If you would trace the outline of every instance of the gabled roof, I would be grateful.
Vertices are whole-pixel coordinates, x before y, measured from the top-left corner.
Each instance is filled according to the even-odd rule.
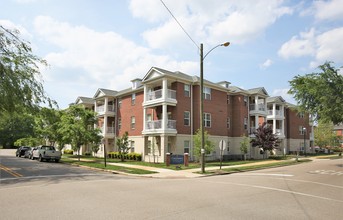
[[[286,103],[284,99],[280,96],[277,96],[273,97],[268,97],[267,99],[267,103],[270,103],[268,102],[273,103]]]
[[[245,90],[239,87],[235,86],[229,86],[229,88],[230,92],[235,93],[243,93],[247,94],[248,93],[247,90]]]
[[[90,105],[94,104],[94,99],[92,98],[79,96],[76,100],[75,103],[76,104],[90,104]]]
[[[142,80],[143,84],[145,81],[149,81],[149,80],[161,78],[167,76],[174,78],[182,79],[186,81],[193,82],[193,77],[179,71],[173,72],[160,68],[156,67],[152,67],[143,78]]]
[[[264,96],[269,96],[267,92],[264,87],[259,87],[257,88],[249,89],[247,90],[249,94],[253,95],[254,94],[258,94]]]
[[[93,98],[95,99],[95,98],[107,96],[113,97],[117,95],[115,94],[119,93],[116,91],[107,89],[99,88],[95,94]]]

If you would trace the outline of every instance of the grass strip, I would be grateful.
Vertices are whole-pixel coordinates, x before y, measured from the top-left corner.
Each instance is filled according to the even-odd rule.
[[[141,169],[124,167],[121,166],[109,165],[106,166],[102,163],[91,161],[77,161],[66,158],[63,158],[61,161],[65,163],[72,164],[94,168],[105,170],[108,170],[122,172],[132,174],[136,174],[140,175],[147,174],[152,174],[157,172],[145,170]]]

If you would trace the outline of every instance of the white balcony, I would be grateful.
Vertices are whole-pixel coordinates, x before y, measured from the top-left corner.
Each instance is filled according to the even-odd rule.
[[[114,113],[115,111],[114,105],[109,105],[107,106],[107,110],[105,109],[105,105],[100,105],[102,106],[96,106],[96,107],[95,111],[99,114],[104,114],[106,112]]]
[[[267,117],[270,118],[283,118],[284,116],[284,114],[282,110],[275,110],[275,114],[274,115],[273,110],[268,110],[268,114]]]
[[[164,130],[162,127],[162,120],[157,120],[153,121],[147,121],[145,125],[145,129],[143,132],[143,134],[158,134],[165,133],[172,134],[176,134],[176,120],[167,120],[166,127]]]
[[[103,136],[106,137],[114,137],[114,131],[115,131],[114,127],[106,127],[106,130],[105,127],[102,127],[101,130]]]
[[[163,97],[163,90],[161,89],[159,90],[148,92],[146,96],[144,105],[151,105],[158,104],[162,102],[166,102],[169,104],[175,104],[177,103],[176,96],[176,91],[174,90],[167,89],[166,93],[166,97]]]

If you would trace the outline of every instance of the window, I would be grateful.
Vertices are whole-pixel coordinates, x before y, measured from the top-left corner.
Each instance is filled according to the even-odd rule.
[[[205,87],[204,87],[203,91],[204,99],[209,100],[211,100],[211,88]]]
[[[134,151],[135,149],[135,141],[131,141],[131,149],[130,147],[131,152],[136,152]]]
[[[135,105],[136,95],[137,94],[133,93],[131,99],[131,105]]]
[[[135,118],[133,115],[131,118],[131,129],[135,129]]]
[[[300,118],[304,118],[304,114],[305,113],[301,112],[299,113],[298,114],[299,119]]]
[[[190,126],[190,112],[189,111],[185,111],[184,114],[184,125],[186,126]]]
[[[230,129],[230,117],[228,117],[227,120],[227,128]]]
[[[299,133],[300,135],[304,135],[306,132],[306,128],[305,130],[303,126],[299,126]]]
[[[148,152],[146,153],[151,154],[152,153],[151,148],[151,140],[148,140],[147,146],[148,150]]]
[[[186,84],[184,86],[184,96],[186,97],[190,97],[190,85]]]
[[[118,100],[118,108],[121,108],[122,104],[122,99],[120,97]]]
[[[247,122],[248,120],[246,116],[244,119],[244,129],[247,129]]]
[[[230,95],[227,95],[227,104],[230,104],[231,100],[230,99]]]
[[[247,106],[248,98],[247,96],[244,96],[244,105]]]
[[[121,128],[121,123],[122,125],[121,121],[121,118],[118,118],[118,130],[122,129]]]
[[[211,114],[209,113],[204,113],[204,127],[211,127]]]
[[[190,151],[190,141],[186,140],[188,141],[184,141],[184,153],[189,153]]]

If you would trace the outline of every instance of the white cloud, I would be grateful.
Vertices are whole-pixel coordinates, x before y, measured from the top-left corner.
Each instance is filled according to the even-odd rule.
[[[297,36],[292,37],[290,40],[282,45],[278,52],[279,56],[287,59],[288,58],[307,56],[315,57],[311,62],[310,65],[311,68],[316,67],[326,61],[341,62],[343,55],[343,45],[340,40],[343,39],[343,27],[339,27],[325,32],[320,34],[316,33],[313,28],[308,32],[302,32],[299,37]]]
[[[261,0],[256,1],[252,4],[248,1],[235,1],[231,2],[225,1],[207,1],[203,0],[199,1],[190,0],[180,1],[168,1],[164,1],[173,14],[193,39],[197,43],[203,42],[212,45],[227,41],[238,43],[244,43],[253,39],[257,36],[262,33],[279,18],[284,15],[292,13],[292,9],[283,5],[283,1],[276,0],[268,1]],[[151,29],[144,32],[143,36],[152,48],[165,48],[172,44],[189,41],[181,29],[165,8],[162,8],[162,16],[161,11],[162,3],[156,1],[151,4],[143,3],[139,0],[132,0],[130,3],[130,8],[133,15],[144,19],[148,21],[159,21],[163,23],[157,28]]]
[[[57,81],[68,80],[61,77],[66,74],[73,74],[70,78],[84,83],[95,84],[101,87],[117,90],[121,90],[130,86],[130,80],[143,77],[148,70],[153,66],[157,66],[173,70],[181,70],[194,72],[197,68],[196,63],[188,62],[183,62],[179,63],[171,60],[168,56],[158,56],[151,53],[150,49],[137,45],[114,32],[97,32],[84,26],[73,26],[68,23],[59,22],[50,17],[40,16],[35,19],[34,25],[37,32],[44,40],[59,47],[57,51],[48,53],[45,58],[51,66],[51,68],[63,68],[69,70],[68,73],[59,73],[56,71],[45,72],[45,78],[51,81]]]
[[[319,20],[335,20],[342,19],[343,9],[343,0],[333,0],[329,1],[314,1],[313,4],[313,8],[315,17]]]
[[[293,95],[288,94],[289,88],[285,88],[281,89],[274,89],[272,92],[272,96],[280,96],[284,99],[286,100],[284,101],[291,103],[295,103],[295,101],[293,97],[291,96]]]
[[[279,56],[280,56],[287,59],[293,57],[310,56],[315,54],[315,31],[313,28],[308,32],[301,32],[299,38],[298,36],[294,36],[287,42],[282,45],[278,52]]]
[[[267,68],[273,64],[273,61],[271,59],[267,59],[264,63],[260,64],[260,68],[262,69],[266,69]]]

